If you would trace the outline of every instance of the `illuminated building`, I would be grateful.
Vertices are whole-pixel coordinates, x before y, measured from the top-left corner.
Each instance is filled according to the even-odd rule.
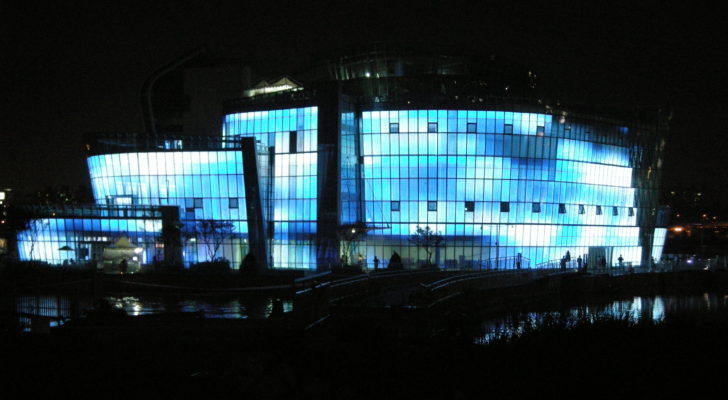
[[[293,81],[283,78],[268,90],[264,84],[256,85],[245,97],[225,102],[221,136],[196,138],[134,135],[107,135],[90,142],[88,163],[95,202],[100,205],[179,207],[183,239],[203,220],[230,221],[234,227],[214,255],[228,259],[235,268],[250,250],[277,268],[326,269],[342,259],[339,231],[346,226],[363,226],[368,232],[345,257],[354,261],[359,253],[370,266],[375,255],[385,263],[395,250],[407,266],[414,267],[426,260],[425,251],[413,246],[409,239],[417,226],[428,226],[445,237],[445,246],[435,249],[432,261],[442,267],[479,268],[512,264],[518,256],[528,268],[556,262],[566,254],[605,258],[610,265],[621,254],[626,262],[639,264],[660,256],[667,231],[657,202],[665,124],[658,112],[616,113],[550,104],[537,92],[533,73],[452,56],[373,52],[326,62]],[[182,240],[186,264],[211,258],[200,241]]]

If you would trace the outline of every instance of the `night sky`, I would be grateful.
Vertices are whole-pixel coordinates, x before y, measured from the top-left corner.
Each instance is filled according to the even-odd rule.
[[[495,54],[502,60],[511,60],[534,69],[554,94],[566,103],[593,103],[626,108],[639,105],[660,106],[673,112],[665,169],[664,187],[704,183],[728,199],[726,158],[728,126],[726,31],[724,14],[713,4],[696,8],[684,1],[682,6],[656,1],[584,5],[577,2],[489,2],[470,7],[453,1],[438,7],[415,1],[411,7],[365,2],[343,8],[340,2],[257,3],[201,1],[97,2],[67,1],[21,5],[0,2],[0,111],[0,186],[28,190],[50,185],[89,185],[81,139],[84,132],[111,131],[143,131],[139,90],[149,74],[173,59],[204,44],[216,55],[240,57],[261,76],[275,77],[289,68],[293,72],[312,62],[320,54],[395,38],[401,41],[447,45],[471,53]]]

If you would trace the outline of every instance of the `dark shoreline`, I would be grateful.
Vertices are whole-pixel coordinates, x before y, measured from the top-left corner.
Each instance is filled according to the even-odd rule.
[[[584,395],[586,389],[591,397],[669,394],[688,389],[693,394],[722,391],[723,369],[709,366],[723,364],[728,352],[728,316],[721,312],[696,315],[682,315],[666,325],[636,325],[623,320],[605,320],[568,329],[554,325],[530,333],[518,339],[500,341],[486,346],[472,344],[472,334],[483,316],[521,309],[564,307],[579,301],[638,295],[704,293],[728,288],[727,272],[701,272],[650,274],[621,277],[579,276],[545,280],[521,287],[464,295],[429,310],[332,308],[332,317],[306,332],[277,320],[263,320],[250,324],[206,324],[192,318],[180,325],[110,326],[106,329],[58,329],[47,335],[2,335],[2,353],[11,369],[4,377],[9,394],[16,388],[35,395],[57,395],[61,393],[96,392],[105,396],[136,395],[168,397],[255,398],[372,398],[404,398],[425,396],[439,398],[503,397],[522,394]]]

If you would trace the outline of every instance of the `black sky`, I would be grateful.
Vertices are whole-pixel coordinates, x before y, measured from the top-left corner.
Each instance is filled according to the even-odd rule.
[[[661,106],[674,112],[665,166],[665,186],[699,183],[719,187],[728,198],[724,183],[728,180],[726,127],[728,75],[724,15],[716,5],[674,5],[670,2],[611,2],[597,5],[590,2],[446,2],[435,5],[429,2],[393,3],[295,2],[287,3],[149,1],[108,2],[67,1],[21,5],[0,2],[0,184],[25,190],[50,185],[89,185],[80,136],[90,131],[142,131],[139,91],[145,78],[165,63],[203,44],[216,55],[241,57],[262,76],[300,68],[319,54],[394,38],[401,41],[446,44],[471,52],[481,52],[533,67],[558,97],[572,103],[594,103],[627,107],[639,105]]]

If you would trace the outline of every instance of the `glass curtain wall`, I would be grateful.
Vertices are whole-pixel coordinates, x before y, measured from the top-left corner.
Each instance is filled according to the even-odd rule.
[[[264,146],[274,148],[272,183],[273,185],[272,202],[273,242],[271,249],[272,266],[276,268],[309,269],[316,269],[316,253],[315,248],[317,212],[318,120],[318,107],[313,107],[296,108],[228,114],[224,117],[223,137],[252,136]]]
[[[90,174],[93,193],[97,203],[104,205],[140,204],[147,205],[174,205],[180,207],[180,218],[182,222],[183,256],[186,265],[210,260],[210,258],[227,259],[232,267],[237,269],[247,251],[247,230],[242,158],[240,151],[231,150],[227,151],[178,151],[107,154],[89,157],[87,161]],[[201,221],[230,221],[233,230],[229,233],[220,232],[222,244],[212,258],[210,244],[193,233]]]
[[[367,223],[385,228],[371,232],[366,240],[366,257],[387,260],[395,250],[412,266],[426,258],[425,252],[411,246],[408,239],[417,226],[428,226],[446,237],[446,246],[435,252],[432,260],[441,266],[477,269],[490,259],[516,257],[520,252],[531,267],[563,257],[568,250],[573,258],[589,252],[589,247],[608,247],[622,255],[626,261],[639,263],[641,253],[629,148],[616,126],[601,124],[588,125],[561,120],[556,122],[551,115],[502,111],[399,110],[362,112],[361,121],[364,205]]]
[[[160,239],[163,222],[159,219],[133,219],[121,218],[117,219],[81,217],[75,218],[41,218],[30,221],[30,229],[21,232],[18,236],[18,248],[20,258],[24,260],[41,260],[52,264],[65,265],[76,265],[101,260],[103,249],[113,244],[122,237],[126,238],[140,249],[137,261],[142,264],[150,264],[155,256],[161,261],[163,256]]]

